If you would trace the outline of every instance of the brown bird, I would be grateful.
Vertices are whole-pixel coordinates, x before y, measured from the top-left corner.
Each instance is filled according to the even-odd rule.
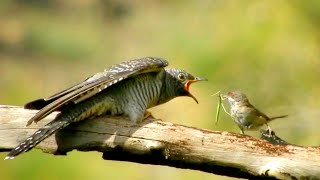
[[[231,108],[230,110],[230,114],[234,121],[239,127],[241,131],[241,134],[244,134],[244,130],[256,130],[260,128],[261,126],[266,125],[270,134],[271,134],[272,131],[268,123],[269,122],[275,119],[288,117],[288,115],[277,116],[273,117],[269,117],[265,114],[260,111],[251,104],[248,99],[246,95],[239,91],[233,91],[222,95],[223,98],[228,100],[229,103]]]

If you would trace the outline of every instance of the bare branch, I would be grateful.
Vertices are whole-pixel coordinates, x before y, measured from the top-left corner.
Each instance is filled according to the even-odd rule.
[[[290,145],[274,145],[264,140],[257,139],[249,136],[226,132],[212,131],[184,126],[161,121],[149,120],[145,121],[141,124],[133,124],[129,121],[120,117],[101,117],[74,124],[50,137],[41,143],[37,147],[45,152],[61,155],[75,149],[82,151],[96,151],[103,152],[103,159],[110,160],[129,161],[138,163],[162,165],[188,169],[192,169],[227,176],[252,179],[320,179],[320,149],[315,147],[301,147]],[[54,113],[38,123],[25,128],[26,122],[38,111],[30,110],[26,110],[20,107],[8,106],[0,106],[0,151],[8,151],[30,135],[37,129],[53,119],[57,113]]]

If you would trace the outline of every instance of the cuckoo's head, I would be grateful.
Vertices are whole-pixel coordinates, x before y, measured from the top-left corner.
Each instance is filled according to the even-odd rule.
[[[206,80],[208,79],[195,76],[181,69],[177,69],[173,68],[174,69],[166,69],[166,72],[170,75],[169,77],[169,81],[171,81],[170,85],[168,84],[170,88],[171,89],[171,93],[174,93],[176,97],[177,96],[187,96],[192,97],[198,104],[198,100],[190,93],[190,85],[195,82],[202,81],[208,81]],[[172,86],[174,87],[170,87],[170,86]]]

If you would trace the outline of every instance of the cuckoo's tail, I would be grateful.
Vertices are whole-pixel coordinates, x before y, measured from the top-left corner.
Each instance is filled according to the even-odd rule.
[[[30,150],[42,141],[60,129],[64,128],[72,122],[71,120],[64,120],[58,116],[55,120],[49,123],[42,128],[38,130],[32,135],[13,149],[5,158],[5,160],[8,159],[12,159],[22,153]]]
[[[268,120],[270,121],[275,119],[284,118],[288,116],[289,115],[281,115],[283,116],[278,116],[272,117]]]

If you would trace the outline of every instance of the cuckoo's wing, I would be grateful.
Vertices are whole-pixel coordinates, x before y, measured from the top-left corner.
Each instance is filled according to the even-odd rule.
[[[136,59],[125,62],[112,66],[97,74],[89,78],[83,82],[63,91],[59,93],[54,95],[47,99],[41,101],[50,102],[47,104],[44,103],[45,106],[39,111],[28,121],[27,125],[29,125],[33,122],[36,122],[42,119],[48,115],[52,112],[57,110],[61,107],[67,104],[72,103],[77,103],[86,99],[98,93],[112,85],[117,83],[123,80],[136,75],[144,73],[153,72],[159,72],[169,64],[165,59],[154,57],[148,57],[146,58]],[[32,102],[28,103],[27,106],[32,106]],[[35,102],[39,102],[39,100],[34,101]]]
[[[45,99],[37,99],[29,102],[24,105],[25,110],[26,109],[30,109],[39,110],[43,108],[54,101],[63,96],[69,93],[87,85],[91,83],[90,78],[96,78],[94,77],[98,74],[95,75],[90,77],[85,80],[84,81],[69,88],[55,94]],[[63,108],[62,105],[61,107],[56,109],[57,110],[59,110]]]

